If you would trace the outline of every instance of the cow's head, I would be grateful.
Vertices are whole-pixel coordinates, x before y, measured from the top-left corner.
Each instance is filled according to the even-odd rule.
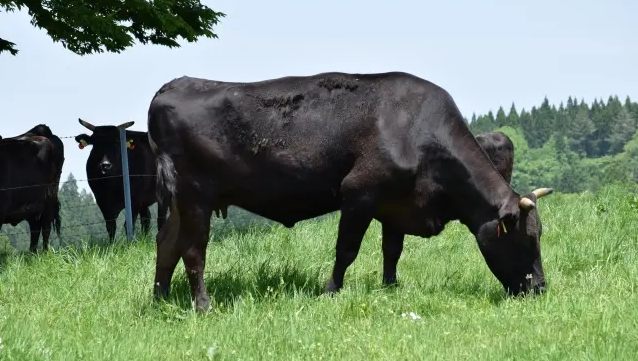
[[[79,148],[82,149],[91,144],[92,149],[87,160],[87,173],[97,173],[103,176],[113,176],[122,174],[121,165],[120,139],[119,128],[127,128],[135,122],[128,122],[118,126],[95,126],[81,119],[78,119],[81,125],[92,131],[92,135],[80,134],[74,138],[79,144]],[[134,144],[127,140],[127,147],[133,150]]]
[[[538,199],[553,192],[552,188],[540,188],[522,197],[513,192],[511,198],[499,209],[499,219],[490,221],[482,225],[477,236],[480,250],[484,257],[489,268],[501,283],[509,294],[516,295],[530,291],[537,293],[544,293],[546,285],[541,259],[540,242],[542,231],[542,226],[536,205]]]

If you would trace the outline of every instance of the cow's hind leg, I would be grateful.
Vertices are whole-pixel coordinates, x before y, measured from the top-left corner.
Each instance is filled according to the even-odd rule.
[[[195,306],[197,311],[207,311],[210,306],[210,298],[206,291],[203,275],[205,266],[205,262],[206,250],[209,239],[210,223],[212,212],[211,202],[204,201],[195,197],[178,198],[178,207],[180,223],[177,242],[182,251],[182,257],[190,284],[192,300],[194,298]]]
[[[383,276],[382,280],[384,285],[395,285],[397,281],[396,271],[398,262],[402,253],[405,235],[392,229],[392,228],[383,223],[382,228],[382,240],[383,262]]]
[[[178,234],[180,226],[179,212],[173,207],[170,215],[161,230],[158,232],[156,240],[157,253],[154,289],[154,295],[156,300],[162,298],[168,298],[170,291],[170,286],[173,274],[177,264],[181,256],[181,251],[177,242]]]
[[[166,221],[166,216],[168,208],[166,205],[170,203],[168,202],[158,202],[157,213],[157,226],[158,232],[161,230],[164,225]]]
[[[151,213],[149,207],[145,207],[141,209],[140,214],[140,222],[143,235],[147,235],[150,229],[151,215]]]
[[[109,241],[112,243],[115,237],[117,222],[117,218],[121,210],[112,209],[112,208],[104,206],[104,200],[102,200],[102,203],[98,203],[98,206],[100,206],[100,210],[104,219],[106,228],[108,235]],[[102,204],[102,206],[99,205]]]
[[[344,197],[344,201],[341,210],[336,247],[336,255],[332,275],[326,286],[325,291],[328,293],[333,293],[339,291],[342,287],[346,270],[353,263],[357,256],[361,245],[362,240],[374,215],[374,198],[370,192],[361,191],[358,177],[351,173],[342,184],[342,193]]]

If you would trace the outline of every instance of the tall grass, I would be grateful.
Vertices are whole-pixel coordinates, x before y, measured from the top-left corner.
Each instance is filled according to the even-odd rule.
[[[638,353],[638,299],[636,283],[638,276],[638,203],[634,194],[619,187],[608,187],[599,192],[574,195],[553,194],[538,202],[544,226],[542,250],[549,290],[543,297],[509,300],[481,257],[473,237],[462,224],[450,223],[441,235],[427,240],[409,236],[399,266],[399,288],[385,290],[381,285],[381,225],[374,222],[366,235],[360,255],[348,271],[343,292],[332,298],[320,295],[332,265],[338,215],[302,223],[290,230],[276,225],[244,232],[225,233],[209,243],[206,276],[215,311],[204,315],[194,314],[182,263],[177,267],[170,302],[154,304],[151,297],[155,251],[152,239],[128,244],[120,242],[108,247],[62,250],[47,254],[11,256],[0,260],[0,360],[302,360],[313,359],[336,360],[394,359],[405,360],[570,360],[634,359]]]

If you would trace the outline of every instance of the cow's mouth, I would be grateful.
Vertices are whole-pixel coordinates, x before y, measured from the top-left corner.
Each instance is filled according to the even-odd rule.
[[[546,283],[544,280],[536,281],[528,275],[524,281],[506,287],[506,295],[516,297],[524,295],[543,295],[546,291]]]

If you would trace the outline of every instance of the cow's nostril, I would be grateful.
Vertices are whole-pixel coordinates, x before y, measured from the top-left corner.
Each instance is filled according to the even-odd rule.
[[[100,164],[100,168],[104,171],[107,171],[111,169],[112,168],[112,164],[108,162],[103,162]]]

